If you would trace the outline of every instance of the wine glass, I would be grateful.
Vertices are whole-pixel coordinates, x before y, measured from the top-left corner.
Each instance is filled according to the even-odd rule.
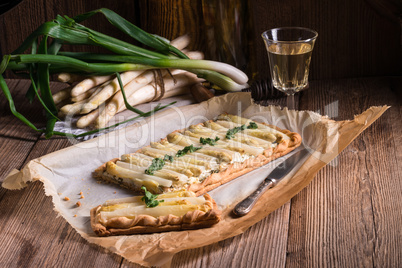
[[[262,37],[265,43],[268,54],[272,83],[275,88],[287,94],[287,106],[289,110],[295,110],[294,94],[305,88],[308,84],[309,67],[313,48],[316,39],[319,34],[315,31],[310,29],[299,27],[282,27],[268,30],[262,33]]]

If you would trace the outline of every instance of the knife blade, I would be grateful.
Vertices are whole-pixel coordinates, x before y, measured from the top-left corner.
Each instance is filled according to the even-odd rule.
[[[266,178],[259,186],[256,190],[242,201],[237,204],[233,210],[233,213],[238,216],[243,216],[249,213],[257,201],[265,191],[273,187],[279,183],[308,153],[308,149],[304,149],[297,152],[293,155],[284,161],[269,174]]]

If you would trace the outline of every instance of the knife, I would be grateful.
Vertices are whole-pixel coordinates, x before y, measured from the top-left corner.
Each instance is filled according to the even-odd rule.
[[[257,201],[264,192],[278,184],[298,163],[305,157],[308,153],[307,149],[302,149],[304,150],[299,151],[287,159],[283,162],[270,173],[267,177],[259,186],[255,191],[242,201],[235,206],[233,213],[238,216],[243,216],[249,213]]]

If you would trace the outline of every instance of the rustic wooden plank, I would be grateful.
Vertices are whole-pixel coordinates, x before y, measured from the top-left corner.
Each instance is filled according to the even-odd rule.
[[[34,141],[29,141],[9,138],[1,137],[0,135],[0,164],[1,162],[0,169],[0,183],[2,182],[4,177],[13,169],[20,169],[24,161],[35,143]]]
[[[61,217],[57,217],[57,213],[53,209],[53,204],[50,197],[44,196],[43,186],[41,182],[36,182],[19,191],[11,191],[1,188],[0,191],[2,197],[0,201],[0,215],[4,215],[0,219],[0,244],[3,249],[0,254],[0,259],[3,264],[14,264],[20,267],[66,267],[77,266],[87,267],[96,266],[119,267],[122,258],[114,254],[110,254],[98,247],[90,245]],[[71,145],[67,139],[63,138],[54,138],[50,140],[42,139],[37,142],[26,161],[33,159],[46,154],[66,147]]]
[[[84,267],[89,267],[93,265],[113,267],[118,267],[122,258],[106,253],[96,246],[89,246],[71,226],[61,217],[57,217],[57,213],[53,211],[53,204],[50,197],[46,197],[43,193],[43,185],[37,182],[22,190],[18,191],[7,191],[1,202],[1,212],[3,216],[1,220],[0,238],[3,249],[0,254],[0,258],[2,265],[15,265],[15,267],[69,267],[78,265]],[[1,191],[5,191],[2,187]]]
[[[258,223],[249,228],[246,232],[241,235],[201,248],[183,251],[175,255],[172,263],[172,267],[275,267],[284,267],[286,254],[286,243],[287,239],[290,201]]]
[[[2,94],[0,96],[0,172],[0,182],[14,168],[19,169],[25,160],[31,149],[38,138],[37,134],[21,122],[11,114],[8,103]],[[28,101],[24,98],[25,90],[28,84],[24,81],[14,80],[7,80],[9,86],[13,93],[18,111],[25,112],[27,111]],[[34,116],[33,120],[37,120]]]
[[[402,244],[402,235],[400,232],[402,225],[402,203],[394,200],[402,200],[402,184],[401,156],[400,147],[401,127],[401,108],[402,101],[386,91],[390,81],[384,81],[363,81],[363,87],[367,90],[370,97],[367,102],[377,104],[383,102],[392,106],[389,111],[388,117],[380,118],[377,124],[369,128],[363,137],[362,143],[365,147],[367,175],[370,188],[371,201],[369,200],[373,210],[373,216],[375,236],[373,243],[374,250],[373,261],[375,267],[395,267],[400,265],[402,256],[400,248]],[[399,80],[401,85],[402,79]]]
[[[11,112],[9,106],[8,102],[1,92],[0,99],[0,135],[4,137],[11,137],[15,139],[19,139],[33,141],[37,140],[38,136],[36,132],[17,119]],[[29,120],[35,124],[43,121],[43,116],[39,109],[40,104],[35,101],[31,105],[25,97],[26,92],[29,88],[29,84],[28,80],[15,80],[9,79],[6,80],[14,101],[17,111],[25,116]]]
[[[40,136],[41,135],[30,128],[18,119],[11,113],[8,102],[4,96],[0,94],[0,150],[3,154],[0,154],[0,181],[14,168],[20,169],[23,163],[30,152],[31,149]],[[26,92],[30,84],[29,80],[20,80],[8,79],[6,81],[12,94],[17,111],[22,114],[35,125],[39,128],[44,126],[45,120],[40,103],[36,100],[31,104],[25,97]],[[57,91],[66,86],[62,83],[51,83],[51,87],[53,91]]]
[[[200,50],[205,51],[205,38],[203,30],[202,10],[201,1],[181,0],[157,1],[159,0],[140,0],[139,3],[141,13],[139,14],[140,18],[140,25],[145,31],[162,36],[171,40],[184,34],[189,34],[191,37],[191,42],[188,48],[192,50]]]
[[[397,267],[402,253],[397,250],[402,243],[400,234],[401,210],[400,200],[402,184],[400,170],[396,159],[397,151],[394,141],[399,135],[394,130],[400,123],[392,118],[400,118],[400,103],[390,89],[388,78],[382,79],[356,79],[314,83],[301,100],[302,108],[311,108],[323,111],[338,100],[338,108],[329,109],[340,119],[349,119],[372,105],[390,104],[395,106],[369,128],[340,154],[338,161],[334,161],[332,166],[327,166],[319,172],[315,180],[298,195],[292,199],[290,225],[289,229],[287,266],[292,267],[358,266]],[[391,118],[388,113],[395,113]]]

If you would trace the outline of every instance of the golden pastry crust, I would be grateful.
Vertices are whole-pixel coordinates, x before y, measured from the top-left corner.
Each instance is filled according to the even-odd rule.
[[[221,213],[212,197],[205,193],[204,197],[206,201],[205,204],[210,209],[206,212],[197,210],[187,212],[184,216],[177,216],[170,214],[165,216],[155,217],[147,215],[141,215],[132,219],[125,217],[116,217],[102,222],[100,218],[100,213],[101,206],[98,206],[92,209],[90,213],[91,222],[91,226],[96,235],[100,236],[123,235],[139,234],[186,230],[205,228],[212,226],[220,221]]]
[[[202,195],[238,177],[247,173],[272,161],[291,152],[301,144],[302,140],[301,136],[297,133],[285,129],[281,129],[275,126],[263,123],[259,123],[278,131],[288,136],[290,139],[282,139],[275,148],[266,149],[263,153],[255,157],[247,159],[247,160],[241,163],[237,162],[227,165],[225,169],[221,170],[217,173],[213,173],[209,176],[199,183],[193,183],[188,186],[187,190],[192,191],[198,196]],[[94,177],[110,182],[117,183],[119,185],[137,192],[142,192],[139,186],[134,184],[130,185],[120,183],[118,178],[112,176],[106,172],[107,162],[95,170]],[[170,191],[171,189],[164,187],[161,187],[153,193],[161,193]],[[120,159],[116,158],[108,162],[110,163],[115,163]],[[171,133],[180,133],[187,129],[182,130],[177,130]],[[198,125],[204,124],[203,122]],[[166,138],[161,140],[167,140]],[[208,121],[212,122],[213,120]]]

